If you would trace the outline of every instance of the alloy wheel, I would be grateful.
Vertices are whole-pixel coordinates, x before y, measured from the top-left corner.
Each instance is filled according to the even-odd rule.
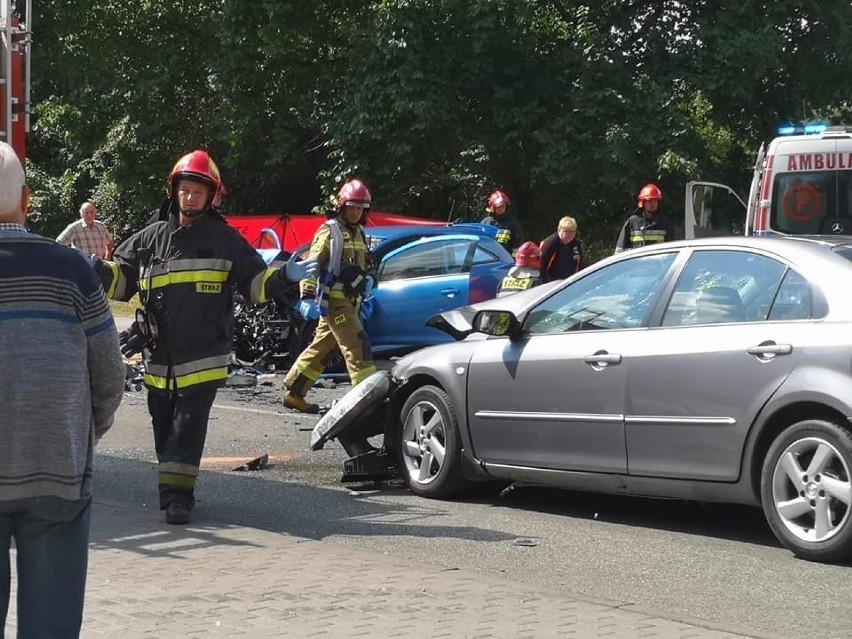
[[[852,505],[852,484],[849,467],[845,459],[831,443],[819,437],[808,437],[794,441],[783,452],[775,465],[772,478],[773,501],[779,518],[788,531],[801,541],[810,542],[825,542],[841,531],[849,518]]]
[[[434,403],[427,401],[420,401],[412,407],[406,416],[402,429],[402,443],[403,459],[411,481],[427,485],[437,478],[444,465],[446,454],[447,428],[440,410]]]

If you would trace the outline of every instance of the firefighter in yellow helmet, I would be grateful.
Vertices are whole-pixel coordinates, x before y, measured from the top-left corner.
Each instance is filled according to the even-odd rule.
[[[309,278],[302,282],[300,307],[303,315],[319,314],[319,319],[313,341],[299,356],[285,377],[284,405],[302,412],[319,413],[319,405],[306,402],[305,396],[322,374],[326,360],[339,347],[344,357],[352,385],[356,385],[375,372],[376,368],[372,362],[369,341],[358,314],[359,305],[372,286],[375,277],[368,272],[369,255],[366,239],[362,228],[371,203],[371,196],[365,184],[359,180],[352,180],[343,185],[338,194],[336,215],[318,228],[311,245],[310,257],[318,262],[320,270],[319,279]]]
[[[132,235],[114,252],[114,261],[96,260],[94,266],[110,299],[129,300],[137,291],[143,306],[132,326],[118,337],[125,356],[143,352],[149,411],[152,421],[158,464],[159,502],[169,524],[188,524],[195,501],[194,492],[207,431],[209,413],[219,387],[226,383],[233,336],[234,288],[254,303],[264,303],[271,299],[295,299],[297,292],[296,282],[316,272],[316,263],[289,261],[281,269],[269,268],[255,249],[213,209],[223,188],[218,168],[206,151],[198,150],[180,157],[168,178],[166,196],[162,209],[165,216]]]

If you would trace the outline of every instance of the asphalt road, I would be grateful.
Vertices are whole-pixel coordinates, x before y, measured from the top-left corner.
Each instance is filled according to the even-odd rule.
[[[235,523],[293,535],[327,540],[412,561],[412,579],[416,581],[418,562],[448,569],[468,568],[520,581],[564,588],[594,598],[641,606],[671,618],[709,620],[745,633],[777,637],[847,638],[852,636],[852,571],[849,566],[827,566],[800,561],[777,544],[758,509],[594,495],[521,487],[503,496],[488,486],[463,501],[443,502],[415,498],[398,483],[375,486],[342,486],[339,481],[343,453],[334,442],[318,453],[309,451],[310,431],[318,418],[291,412],[280,403],[280,378],[270,384],[246,390],[223,389],[214,405],[195,515],[195,523]],[[105,436],[98,450],[96,489],[98,498],[144,505],[156,516],[156,467],[144,392],[127,392],[112,431]],[[272,464],[261,472],[239,472],[230,470],[266,452]],[[345,387],[319,390],[309,398],[325,403],[343,394]],[[270,566],[271,574],[287,567]]]

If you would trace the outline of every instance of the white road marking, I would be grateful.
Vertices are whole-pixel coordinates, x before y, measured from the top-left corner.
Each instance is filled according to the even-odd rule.
[[[284,415],[286,413],[281,412],[250,408],[218,404],[214,404],[213,407],[218,408],[246,412],[269,415],[280,416]]]

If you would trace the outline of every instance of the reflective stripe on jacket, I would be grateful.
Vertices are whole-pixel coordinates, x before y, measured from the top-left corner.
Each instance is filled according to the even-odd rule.
[[[352,227],[333,219],[324,223],[316,232],[311,245],[310,257],[317,260],[320,270],[320,277],[303,280],[301,284],[302,297],[312,297],[338,299],[347,299],[342,282],[338,281],[337,276],[346,265],[354,265],[366,273],[368,262],[368,250],[365,236],[361,226]],[[335,236],[342,237],[342,248],[337,251],[338,242],[333,241]]]
[[[502,215],[491,214],[482,219],[481,223],[497,227],[497,232],[496,239],[511,255],[524,241],[524,235],[519,220],[513,215],[508,212]]]
[[[497,292],[497,297],[503,297],[510,294],[529,289],[541,283],[541,279],[539,270],[515,265],[511,268],[501,282]]]
[[[196,388],[225,385],[233,335],[233,295],[235,289],[254,304],[262,304],[274,297],[285,299],[293,296],[296,288],[277,275],[276,268],[268,268],[258,253],[234,230],[215,214],[206,214],[188,227],[180,227],[175,216],[166,221],[156,222],[130,237],[115,252],[114,262],[102,262],[96,266],[109,297],[126,301],[136,293],[157,324],[158,336],[146,365],[145,384],[151,390],[186,392]]]
[[[616,252],[648,245],[655,244],[671,240],[671,226],[667,218],[658,213],[650,219],[645,218],[644,214],[640,213],[631,216],[624,224],[616,244]]]

